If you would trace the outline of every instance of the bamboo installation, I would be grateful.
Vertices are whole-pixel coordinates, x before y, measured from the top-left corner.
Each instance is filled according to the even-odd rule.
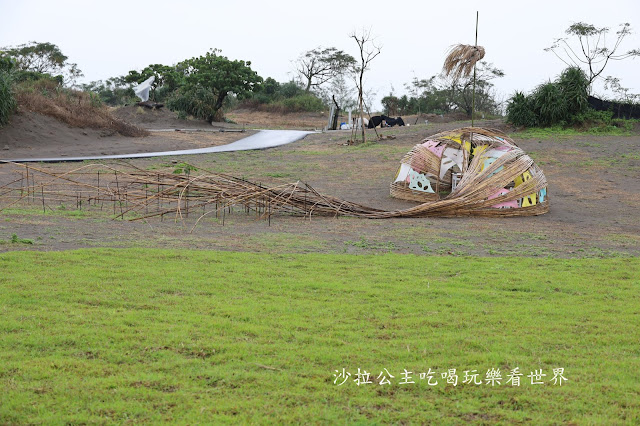
[[[549,210],[546,179],[541,169],[508,136],[497,130],[471,127],[440,133],[427,138],[417,145],[403,158],[395,180],[391,185],[390,192],[393,197],[424,203],[420,207],[423,212],[436,210],[446,216],[476,215],[487,216],[511,216],[534,215],[545,213]]]
[[[451,75],[456,80],[462,77],[468,77],[473,70],[477,62],[483,59],[485,55],[485,49],[481,46],[477,46],[458,44],[451,48],[445,60],[443,67],[444,74],[448,76]]]
[[[24,201],[41,204],[45,213],[53,205],[72,205],[113,210],[114,217],[136,221],[171,216],[179,220],[191,214],[198,218],[195,225],[203,218],[212,215],[223,219],[231,209],[241,207],[247,212],[269,220],[273,214],[320,215],[339,215],[375,219],[402,217],[465,216],[508,216],[541,214],[548,211],[549,202],[546,196],[546,180],[543,173],[523,151],[499,131],[477,128],[465,128],[432,136],[414,148],[402,161],[420,180],[429,179],[436,188],[433,193],[410,188],[411,180],[397,178],[391,187],[392,195],[422,203],[407,209],[389,211],[370,207],[322,194],[309,185],[300,181],[274,186],[268,186],[225,174],[204,172],[196,175],[189,172],[173,173],[141,169],[130,164],[113,165],[93,163],[62,173],[55,173],[38,166],[10,163],[15,169],[15,177],[0,187],[0,212]],[[459,151],[455,166],[449,166],[453,149]],[[460,180],[453,189],[453,179],[459,168]]]

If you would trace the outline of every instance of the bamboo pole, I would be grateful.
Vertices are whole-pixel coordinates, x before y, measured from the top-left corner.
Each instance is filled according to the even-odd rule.
[[[471,123],[471,127],[474,127],[475,100],[476,82],[476,63],[474,63],[473,74],[473,81],[472,102]],[[476,20],[475,45],[474,43],[474,45],[477,50],[478,42],[478,27],[479,15],[479,11],[477,11]]]

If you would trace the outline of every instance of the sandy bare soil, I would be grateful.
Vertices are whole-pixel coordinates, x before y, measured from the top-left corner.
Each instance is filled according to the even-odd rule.
[[[190,119],[179,119],[177,113],[169,110],[164,107],[157,109],[151,109],[139,106],[133,105],[122,107],[112,108],[111,112],[115,117],[145,129],[211,129],[215,129],[227,127],[226,123],[214,123],[213,126],[204,120]]]
[[[290,252],[336,252],[357,253],[396,252],[422,254],[578,257],[596,257],[640,254],[640,134],[636,132],[630,136],[604,136],[585,135],[557,138],[518,138],[517,133],[512,135],[520,146],[528,152],[543,169],[549,181],[550,214],[530,218],[491,219],[487,218],[367,220],[348,218],[273,216],[270,223],[245,214],[242,208],[227,214],[223,225],[221,219],[209,214],[190,234],[190,229],[199,215],[193,214],[177,222],[171,219],[131,222],[113,219],[113,205],[104,205],[76,210],[76,205],[50,205],[44,215],[38,197],[25,204],[0,213],[0,250],[29,249],[53,250],[94,246],[127,247],[132,246]],[[130,163],[148,170],[171,170],[177,162],[188,161],[203,170],[227,173],[264,183],[305,181],[321,192],[371,206],[389,209],[408,208],[412,203],[394,199],[389,196],[389,185],[404,154],[424,137],[439,131],[469,124],[457,122],[386,129],[381,130],[382,135],[394,137],[361,146],[345,146],[351,132],[342,131],[311,135],[299,142],[269,150],[211,154],[186,158],[140,159]],[[0,186],[18,175],[7,166],[0,166]],[[64,163],[38,166],[54,171],[70,170],[78,165]],[[13,244],[8,242],[14,233],[20,238],[32,240],[34,244]],[[481,124],[494,127],[501,123],[486,122]]]
[[[221,132],[219,128],[198,126],[188,128],[198,131],[174,131],[170,132],[150,131],[150,135],[145,137],[126,137],[104,130],[73,128],[50,117],[35,113],[27,112],[14,115],[10,126],[0,129],[0,159],[106,155],[164,151],[199,148],[223,145],[230,143],[254,133],[252,130],[243,133],[231,132]],[[164,126],[159,128],[170,129],[165,121],[159,120],[154,123]]]

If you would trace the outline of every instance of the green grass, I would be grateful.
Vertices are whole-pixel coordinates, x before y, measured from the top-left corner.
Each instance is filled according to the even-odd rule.
[[[237,422],[414,423],[517,422],[552,423],[636,423],[640,420],[639,259],[574,260],[419,257],[408,255],[352,256],[336,255],[279,255],[190,251],[101,249],[66,252],[8,252],[0,256],[0,423],[172,422],[189,423]],[[429,386],[419,373],[441,372],[455,367],[461,383],[465,370],[478,370],[483,379],[488,369],[499,368],[503,378],[501,386],[459,384]],[[505,386],[506,374],[516,366],[525,374],[521,387]],[[562,367],[569,381],[560,386],[550,384],[552,369]],[[359,386],[352,381],[359,368],[371,373],[373,383]],[[352,376],[343,386],[334,385],[334,373],[345,368]],[[545,385],[531,385],[526,375],[542,368]],[[379,385],[377,378],[386,369],[395,376],[389,385]],[[399,385],[404,368],[413,373],[415,384]]]
[[[0,245],[7,244],[20,244],[33,245],[34,241],[30,239],[20,238],[19,238],[17,234],[14,233],[9,240],[0,240]]]
[[[596,127],[586,131],[581,131],[571,128],[554,127],[548,128],[527,128],[524,130],[509,134],[508,136],[523,139],[547,139],[552,138],[565,139],[569,139],[588,134],[595,134],[603,136],[627,136],[631,135],[631,131],[627,128],[608,126],[607,127],[601,128]]]

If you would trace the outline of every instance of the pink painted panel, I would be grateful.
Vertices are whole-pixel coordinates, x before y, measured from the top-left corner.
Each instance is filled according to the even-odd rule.
[[[490,206],[493,208],[518,208],[517,200],[501,203],[494,205]],[[488,200],[494,199],[502,195],[508,194],[510,190],[503,188],[502,188],[495,193],[488,197]]]
[[[425,147],[428,149],[433,153],[440,159],[445,148],[445,145],[437,146],[439,142],[435,141],[428,140],[421,145]]]

